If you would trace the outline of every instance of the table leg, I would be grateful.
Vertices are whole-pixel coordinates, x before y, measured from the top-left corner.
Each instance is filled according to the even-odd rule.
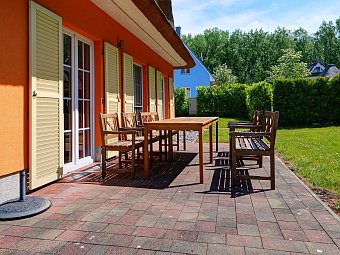
[[[216,152],[218,152],[218,120],[216,123]]]
[[[169,134],[169,156],[170,158],[169,159],[171,163],[173,160],[173,137],[172,130],[168,130]]]
[[[209,144],[210,160],[210,164],[214,163],[213,162],[213,138],[212,140],[213,136],[213,131],[212,133],[213,128],[211,124],[209,127]]]
[[[143,150],[144,156],[144,179],[148,179],[149,177],[149,163],[148,146],[148,130],[145,124],[144,129],[144,134],[147,134],[144,137],[144,146]]]
[[[203,174],[204,162],[203,158],[204,160],[203,149],[203,130],[201,127],[199,130],[199,164],[200,178],[200,182],[202,185],[204,181]]]

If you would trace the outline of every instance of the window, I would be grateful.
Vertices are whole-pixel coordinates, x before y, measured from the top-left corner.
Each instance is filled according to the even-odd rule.
[[[142,111],[142,70],[141,66],[134,64],[133,70],[134,76],[134,111],[135,111],[137,115],[137,119],[139,118],[139,114],[138,113]]]
[[[186,92],[187,98],[191,98],[191,88],[189,87],[184,87],[184,88]]]
[[[187,69],[181,69],[181,74],[190,74],[190,68],[185,68]]]

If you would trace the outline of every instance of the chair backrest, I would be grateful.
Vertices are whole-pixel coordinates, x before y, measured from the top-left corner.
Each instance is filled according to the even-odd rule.
[[[107,144],[109,139],[119,139],[120,141],[120,136],[117,134],[106,134],[102,131],[119,131],[119,117],[117,113],[109,114],[105,114],[99,113],[100,130],[101,132],[102,145],[106,145]]]
[[[252,117],[252,122],[257,125],[262,125],[263,117],[263,115],[264,111],[256,110],[255,110]]]
[[[137,127],[137,122],[136,113],[134,112],[132,113],[122,113],[122,119],[123,125],[124,127],[133,128]]]
[[[266,136],[266,139],[271,143],[271,147],[275,148],[274,147],[276,138],[277,129],[278,127],[279,113],[278,111],[274,112],[264,111],[263,113],[263,117],[262,132],[267,132],[271,133],[271,136]]]
[[[159,117],[157,112],[140,112],[140,117],[142,126],[144,123],[145,122],[150,122],[159,120]]]

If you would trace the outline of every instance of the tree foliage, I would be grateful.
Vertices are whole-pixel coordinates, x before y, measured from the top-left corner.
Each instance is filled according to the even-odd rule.
[[[226,31],[216,28],[205,30],[203,34],[193,35],[184,35],[183,40],[187,45],[202,61],[212,74],[222,65],[226,63],[233,73],[238,78],[238,82],[249,84],[265,80],[272,66],[277,65],[283,49],[290,49],[301,52],[301,61],[308,64],[313,62],[315,59],[319,59],[324,65],[334,64],[340,68],[340,18],[334,22],[323,22],[315,34],[309,34],[305,29],[301,28],[293,31],[279,27],[274,32],[266,32],[261,29],[251,30],[248,33],[238,29],[232,32]]]
[[[186,92],[184,88],[175,88],[174,94],[175,98],[175,111],[176,117],[188,116],[189,114],[189,109],[188,100]]]
[[[271,82],[278,78],[303,78],[309,75],[310,73],[308,69],[307,68],[307,64],[301,61],[301,56],[302,58],[301,52],[296,52],[292,49],[287,48],[289,49],[286,49],[282,50],[283,55],[278,59],[278,64],[271,67],[271,71],[269,72],[269,76],[267,80]]]
[[[234,74],[233,76],[232,70],[228,68],[226,64],[223,64],[217,68],[214,73],[214,76],[217,81],[218,84],[221,85],[229,84],[233,84],[237,83],[237,78]]]

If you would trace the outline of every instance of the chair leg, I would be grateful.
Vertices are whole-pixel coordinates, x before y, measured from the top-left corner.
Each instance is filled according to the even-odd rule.
[[[121,158],[122,156],[122,152],[119,151],[119,157],[118,155],[119,164],[119,168],[122,169],[122,162]]]
[[[125,168],[129,167],[128,166],[128,163],[126,162],[128,159],[128,152],[123,153],[125,154],[125,160],[126,164],[125,162]]]
[[[132,149],[132,153],[131,168],[131,178],[134,179],[135,179],[135,149]]]
[[[177,151],[181,150],[180,149],[180,145],[179,147],[180,143],[180,139],[179,132],[181,131],[178,131],[177,134],[177,145],[176,143],[177,147]]]
[[[167,158],[168,156],[168,135],[167,130],[164,130],[165,140],[164,139],[165,149],[164,154],[165,162],[169,161],[168,160]]]
[[[259,168],[262,168],[263,166],[263,156],[258,156],[258,160]]]
[[[271,184],[271,189],[274,190],[275,190],[275,157],[274,153],[270,155],[270,168]]]
[[[102,147],[102,178],[103,180],[106,176],[106,151],[105,147]]]
[[[186,132],[184,129],[183,134],[183,150],[186,151]]]
[[[153,168],[153,143],[151,143],[150,146],[150,168]]]
[[[231,183],[232,189],[236,187],[237,176],[235,175],[237,175],[236,162],[237,156],[236,158],[236,153],[233,147],[235,146],[231,146],[230,150],[231,156]]]

